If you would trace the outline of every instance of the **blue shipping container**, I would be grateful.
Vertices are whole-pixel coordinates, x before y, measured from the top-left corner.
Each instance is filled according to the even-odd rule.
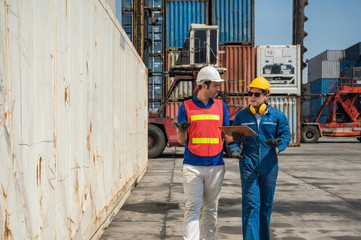
[[[167,2],[167,48],[181,48],[183,45],[190,29],[191,23],[206,24],[207,22],[207,2],[204,0],[171,0]]]
[[[148,0],[148,7],[152,8],[156,8],[159,9],[163,7],[163,0]]]
[[[154,12],[153,14],[153,18],[157,18],[158,20],[155,26],[152,26],[152,21],[151,17],[148,21],[148,37],[152,40],[152,44],[149,47],[148,52],[154,54],[158,54],[163,52],[163,14],[159,12]]]
[[[133,25],[133,12],[124,11],[122,15],[122,25],[124,30],[132,42]]]
[[[345,50],[345,57],[348,61],[349,60],[361,61],[361,42],[358,43],[350,47]]]
[[[160,100],[162,97],[163,93],[162,89],[162,85],[154,84],[149,84],[148,98],[151,99],[156,99]]]
[[[231,42],[245,42],[254,43],[254,0],[235,0],[231,1],[223,0],[214,0],[213,24],[219,26],[219,44],[223,44]]]
[[[133,0],[122,0],[122,8],[126,8],[131,9],[133,8]]]
[[[149,68],[152,69],[153,72],[158,73],[163,73],[163,62],[161,58],[162,57],[149,57]]]
[[[334,92],[337,90],[339,83],[339,79],[321,79],[311,82],[310,89],[311,87],[311,94],[326,94]]]
[[[163,76],[159,75],[153,75],[153,76],[148,78],[148,81],[149,85],[152,85],[153,83],[157,85],[161,85],[163,80]]]
[[[359,66],[358,65],[358,61],[354,60],[342,60],[340,63],[340,70],[343,71],[343,70],[351,68]]]
[[[312,122],[315,118],[318,112],[325,101],[325,98],[318,98],[316,99],[311,99],[310,108],[310,119]],[[326,121],[328,113],[329,106],[327,106],[325,110],[321,116],[321,117],[319,120],[320,123],[326,123]]]

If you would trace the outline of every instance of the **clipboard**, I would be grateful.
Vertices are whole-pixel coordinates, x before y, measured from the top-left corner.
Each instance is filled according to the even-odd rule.
[[[241,134],[242,133],[246,136],[258,136],[252,129],[247,126],[225,126],[221,127],[218,127],[221,131],[225,133],[226,135],[231,136],[233,132],[237,132]]]

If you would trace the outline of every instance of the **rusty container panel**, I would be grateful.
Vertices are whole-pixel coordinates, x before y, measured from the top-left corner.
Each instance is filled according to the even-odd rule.
[[[0,4],[0,18],[4,20],[0,27],[0,134],[0,239],[89,239],[99,234],[108,217],[122,205],[135,182],[142,177],[147,168],[147,72],[145,67],[112,11],[104,0],[77,1],[20,1],[16,4]]]
[[[185,97],[189,97],[193,95],[193,86],[192,82],[188,81],[181,81],[173,91],[169,99],[172,101],[176,101],[179,99],[184,99]],[[169,71],[171,67],[175,66],[176,61],[180,54],[180,50],[168,50],[167,53],[167,71]],[[167,91],[166,92],[170,89],[171,86],[174,81],[174,77],[168,77],[167,75],[166,80],[166,87]]]
[[[225,67],[227,70],[224,77],[225,81],[224,86],[224,91],[229,95],[236,95],[240,93],[248,93],[248,86],[255,77],[256,75],[256,50],[253,46],[237,45],[229,45],[227,46],[220,46],[220,51],[225,52],[219,55],[220,61],[220,66]]]

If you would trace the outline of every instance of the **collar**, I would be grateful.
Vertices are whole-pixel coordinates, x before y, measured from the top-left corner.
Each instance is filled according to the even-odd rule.
[[[205,104],[200,100],[197,97],[198,94],[196,94],[192,99],[195,104],[199,107],[205,108],[209,108],[214,102],[213,98],[210,99],[207,105],[203,105]]]

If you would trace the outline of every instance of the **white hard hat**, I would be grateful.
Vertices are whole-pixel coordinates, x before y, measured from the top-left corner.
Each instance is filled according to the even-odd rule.
[[[202,85],[204,82],[209,81],[218,82],[222,82],[225,80],[221,79],[221,78],[219,73],[216,68],[215,68],[211,66],[205,66],[207,67],[203,67],[198,73],[196,81],[197,85]]]

